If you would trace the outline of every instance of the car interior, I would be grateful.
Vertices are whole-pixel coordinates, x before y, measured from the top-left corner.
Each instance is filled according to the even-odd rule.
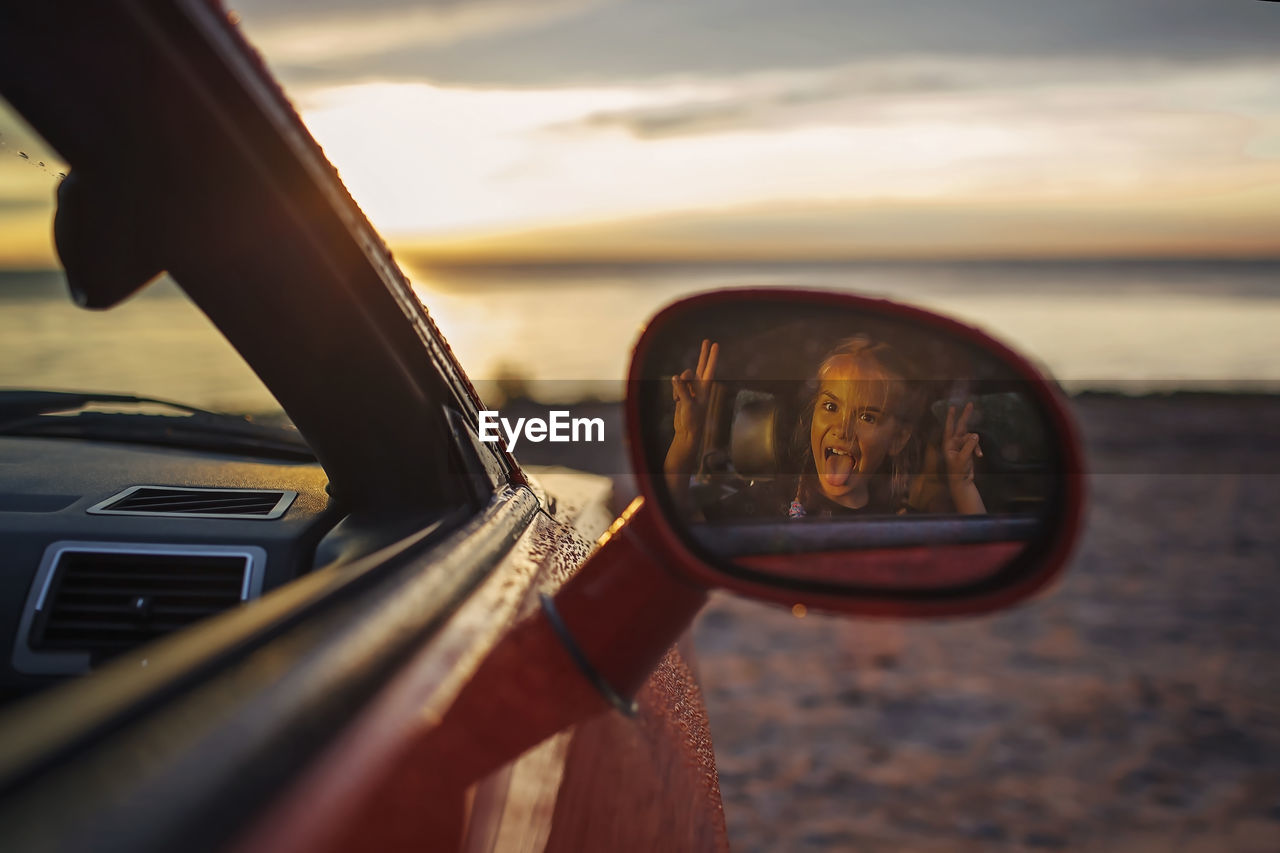
[[[891,323],[866,319],[860,324],[877,338],[910,348],[924,368],[917,388],[925,408],[913,430],[918,454],[940,443],[948,407],[972,403],[975,415],[970,428],[979,435],[983,454],[975,469],[975,481],[988,510],[983,516],[958,516],[944,495],[920,498],[907,514],[858,516],[856,523],[820,518],[788,519],[787,510],[808,444],[803,415],[812,406],[816,383],[806,378],[833,344],[848,335],[849,319],[811,318],[781,324],[751,318],[725,321],[716,380],[712,387],[697,469],[690,481],[689,502],[697,522],[690,530],[698,541],[717,554],[727,556],[854,548],[885,548],[925,544],[956,544],[997,541],[1028,541],[1036,536],[1054,491],[1054,462],[1043,422],[1022,380],[943,341],[920,341],[907,338]],[[696,361],[696,344],[689,343],[682,358]]]
[[[255,598],[327,562],[338,546],[329,534],[342,514],[329,494],[324,470],[301,441],[262,443],[272,432],[240,419],[245,437],[221,437],[221,449],[204,448],[186,423],[170,415],[83,412],[81,396],[0,392],[0,463],[6,472],[0,497],[0,535],[7,544],[1,581],[0,631],[11,641],[0,675],[0,695],[6,703],[90,669],[153,640]],[[98,417],[132,421],[133,435],[110,434],[97,427],[89,440],[82,419]],[[18,401],[39,397],[46,413],[13,418]]]

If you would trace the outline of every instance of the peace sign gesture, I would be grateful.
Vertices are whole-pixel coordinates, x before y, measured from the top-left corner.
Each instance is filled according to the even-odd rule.
[[[974,482],[975,459],[983,456],[978,433],[968,431],[968,423],[975,407],[970,400],[957,417],[955,406],[948,406],[943,435],[943,453],[948,476],[948,484],[957,510],[962,513],[985,513],[985,506]]]
[[[704,339],[701,346],[697,367],[693,370],[687,369],[671,377],[673,398],[675,402],[674,425],[674,436],[664,463],[664,472],[670,492],[677,502],[684,503],[698,450],[698,442],[705,420],[707,407],[718,358],[718,344]]]
[[[687,369],[672,377],[673,398],[676,402],[674,424],[677,442],[685,440],[692,444],[701,431],[705,418],[707,404],[718,358],[718,343],[703,339],[696,370]]]

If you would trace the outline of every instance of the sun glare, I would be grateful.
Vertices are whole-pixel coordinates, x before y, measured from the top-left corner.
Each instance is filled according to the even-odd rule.
[[[870,96],[857,92],[829,97],[820,109],[788,106],[773,80],[669,80],[636,87],[531,89],[448,88],[418,83],[372,83],[312,91],[303,99],[305,119],[376,226],[396,240],[463,238],[689,212],[809,203],[975,205],[1112,209],[1181,197],[1229,198],[1249,188],[1280,186],[1279,122],[1271,95],[1246,87],[1225,101],[1232,110],[1201,108],[1222,88],[1241,85],[1242,71],[1205,69],[1167,77],[1155,88],[1150,79],[1059,82],[1039,88],[991,84],[970,90]]]
[[[675,234],[684,218],[697,216],[714,252],[724,255],[843,253],[852,246],[895,254],[1275,252],[1275,202],[1280,193],[1280,98],[1273,84],[1280,62],[1168,67],[1109,61],[1068,66],[1030,60],[966,61],[943,58],[725,77],[652,78],[624,85],[490,88],[382,81],[292,88],[305,121],[374,225],[395,244],[468,254],[496,245],[547,247],[546,235],[557,234],[556,256],[599,253],[601,240],[643,255],[688,254],[695,237]],[[18,157],[12,132],[2,142],[4,255],[8,260],[50,257],[47,230],[51,199],[52,178]],[[942,81],[915,88],[884,87],[884,79]],[[366,37],[384,32],[371,22]]]

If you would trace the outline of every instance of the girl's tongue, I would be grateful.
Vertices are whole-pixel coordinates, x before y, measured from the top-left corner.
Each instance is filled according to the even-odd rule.
[[[827,448],[824,453],[825,458],[823,463],[822,478],[827,485],[834,487],[844,486],[853,469],[853,458],[850,454],[836,452],[831,448]]]

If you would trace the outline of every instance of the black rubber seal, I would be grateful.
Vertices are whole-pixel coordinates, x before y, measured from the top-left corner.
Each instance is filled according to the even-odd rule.
[[[579,646],[560,615],[551,596],[543,592],[540,596],[541,605],[552,628],[583,674],[610,703],[616,709],[628,717],[635,717],[639,711],[636,701],[624,699],[591,664]]]

